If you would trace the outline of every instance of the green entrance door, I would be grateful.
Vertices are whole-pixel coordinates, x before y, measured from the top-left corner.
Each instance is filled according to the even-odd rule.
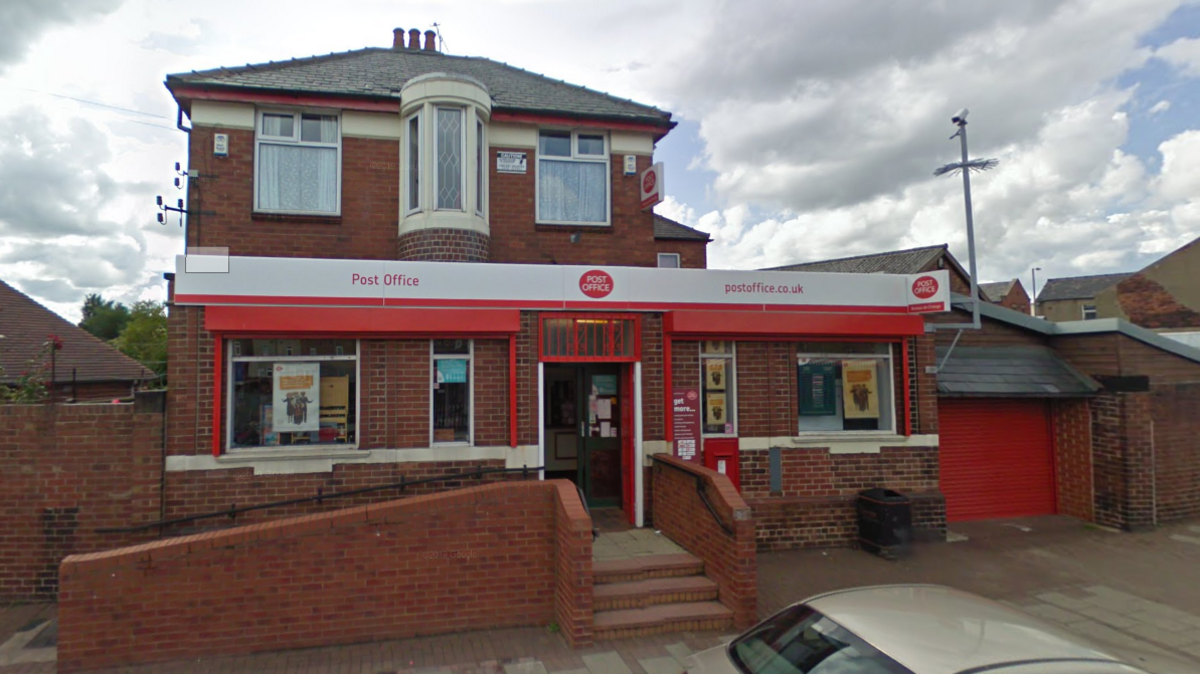
[[[619,506],[621,499],[621,435],[630,429],[621,428],[621,406],[624,402],[620,395],[620,366],[615,364],[590,364],[580,366],[580,387],[583,394],[581,402],[578,482],[582,487],[589,507],[604,507]]]

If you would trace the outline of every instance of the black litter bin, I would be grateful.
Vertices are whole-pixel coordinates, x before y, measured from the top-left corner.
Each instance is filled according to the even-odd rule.
[[[857,503],[857,509],[860,545],[863,549],[885,558],[894,560],[908,550],[912,534],[911,502],[909,498],[895,491],[879,488],[859,492]]]

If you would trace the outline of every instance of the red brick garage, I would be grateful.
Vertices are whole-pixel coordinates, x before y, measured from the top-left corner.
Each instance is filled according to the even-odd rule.
[[[942,398],[939,405],[940,425],[940,487],[945,497],[947,522],[1052,514],[1056,513],[1055,477],[1050,403],[1044,399],[960,398]]]

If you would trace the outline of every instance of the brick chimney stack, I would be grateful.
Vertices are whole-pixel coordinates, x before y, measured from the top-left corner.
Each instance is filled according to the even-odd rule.
[[[437,46],[437,36],[435,31],[431,30],[427,30],[425,33],[425,38],[424,49],[427,51],[438,51]]]
[[[409,38],[408,49],[420,49],[420,37],[421,33],[419,29],[415,28],[409,30]]]
[[[401,28],[395,28],[393,31],[393,42],[392,49],[405,49],[405,44],[404,39],[405,29]]]

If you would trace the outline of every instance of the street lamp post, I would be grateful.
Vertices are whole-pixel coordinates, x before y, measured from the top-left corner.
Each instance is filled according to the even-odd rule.
[[[1037,271],[1041,270],[1040,266],[1031,268],[1032,280],[1031,294],[1030,315],[1036,317],[1036,298],[1037,294],[1036,275]]]

